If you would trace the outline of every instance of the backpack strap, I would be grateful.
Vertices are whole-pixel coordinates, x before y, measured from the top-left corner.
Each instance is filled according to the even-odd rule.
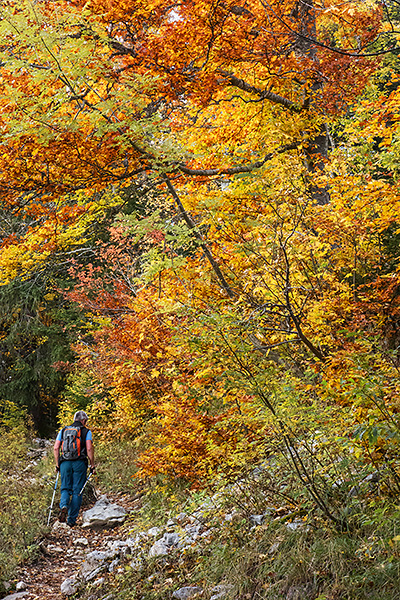
[[[82,426],[81,429],[81,457],[87,459],[86,440],[87,434],[89,430],[86,427]]]
[[[62,450],[63,438],[66,427],[63,427],[61,431],[61,443],[59,453],[59,464],[64,461],[64,459],[62,455]]]

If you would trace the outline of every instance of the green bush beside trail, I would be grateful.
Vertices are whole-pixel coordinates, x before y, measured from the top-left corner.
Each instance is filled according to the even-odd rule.
[[[14,576],[17,565],[35,553],[37,547],[36,542],[46,527],[46,511],[49,504],[49,487],[42,478],[35,473],[35,467],[31,465],[27,455],[29,444],[29,427],[24,412],[10,403],[5,403],[0,410],[0,537],[1,541],[0,556],[0,591],[2,582]]]

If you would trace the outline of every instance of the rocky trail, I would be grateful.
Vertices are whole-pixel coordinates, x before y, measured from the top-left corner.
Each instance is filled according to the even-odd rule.
[[[32,561],[22,564],[13,582],[3,582],[6,591],[0,600],[65,600],[70,597],[88,600],[114,600],[119,581],[129,572],[137,574],[144,588],[162,589],[165,597],[177,600],[187,600],[202,596],[208,600],[219,600],[229,595],[232,586],[228,580],[213,586],[200,587],[192,580],[190,566],[186,569],[186,560],[190,561],[190,552],[202,552],[203,546],[207,547],[213,536],[213,516],[220,502],[217,497],[208,499],[187,513],[182,512],[171,518],[165,515],[165,524],[142,529],[142,520],[138,513],[142,503],[143,491],[138,489],[135,496],[121,492],[117,493],[108,491],[104,494],[90,482],[85,489],[82,507],[76,526],[72,528],[58,520],[58,493],[54,504],[49,531],[37,542],[36,556]],[[52,443],[47,440],[35,440],[39,448],[33,448],[27,453],[30,463],[23,473],[24,478],[46,455]],[[223,520],[230,522],[235,516],[234,512],[224,515]],[[263,514],[256,517],[262,522]]]
[[[119,542],[120,538],[128,533],[122,531],[123,527],[117,527],[110,529],[95,530],[82,527],[82,512],[79,518],[76,527],[72,528],[57,520],[58,510],[55,506],[52,530],[39,542],[40,555],[36,561],[20,569],[18,576],[19,581],[14,592],[8,594],[4,599],[9,600],[60,600],[69,595],[62,592],[61,587],[65,581],[73,578],[82,568],[87,556],[96,551],[102,553],[109,552],[114,542]],[[125,509],[128,517],[138,508],[139,502],[124,494],[108,494],[107,498],[113,503]],[[98,577],[99,584],[104,582],[104,578]],[[83,512],[91,507],[85,506]],[[63,588],[68,590],[68,585]]]

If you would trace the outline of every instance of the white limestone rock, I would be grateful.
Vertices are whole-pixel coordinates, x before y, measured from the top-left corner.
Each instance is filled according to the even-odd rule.
[[[233,589],[233,585],[229,584],[219,584],[212,588],[211,593],[212,591],[212,594],[210,598],[210,600],[219,600],[227,596]]]
[[[86,557],[79,571],[79,575],[83,580],[83,581],[87,582],[95,578],[99,573],[105,569],[108,559],[112,557],[109,552],[99,551],[96,550],[89,553]]]
[[[67,578],[61,585],[61,593],[67,596],[70,596],[75,594],[78,589],[79,585],[79,583],[76,576],[74,576]]]
[[[151,548],[149,552],[149,557],[154,557],[163,555],[167,554],[173,548],[177,548],[180,542],[180,538],[178,533],[173,532],[171,533],[165,533],[163,537],[155,542]]]
[[[82,518],[82,528],[99,529],[112,528],[121,525],[124,521],[127,515],[126,510],[122,507],[116,504],[111,503],[105,495],[100,497],[100,498],[92,508],[84,512]]]
[[[186,586],[174,591],[172,594],[172,597],[177,599],[178,600],[187,600],[193,596],[204,594],[203,593],[204,590],[201,587],[197,586]]]
[[[83,538],[78,538],[73,541],[73,544],[77,546],[88,546],[89,543],[87,538],[85,538],[81,537]]]

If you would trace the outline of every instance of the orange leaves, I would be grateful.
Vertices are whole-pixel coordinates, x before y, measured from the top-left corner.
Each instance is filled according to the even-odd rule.
[[[193,488],[198,488],[222,473],[227,477],[235,478],[248,460],[260,458],[264,426],[254,407],[252,398],[241,396],[241,408],[232,406],[221,411],[217,414],[207,413],[193,394],[193,388],[182,385],[178,393],[174,397],[166,396],[155,409],[159,417],[152,423],[148,436],[151,447],[142,454],[138,462],[139,470],[137,477],[149,477],[159,474],[172,478],[181,478],[190,482]],[[256,456],[252,455],[252,445],[257,440],[260,445],[256,451]],[[246,428],[246,437],[242,436]]]
[[[0,161],[0,197],[7,203],[18,204],[21,194],[29,194],[36,199],[26,206],[26,215],[41,209],[40,197],[45,194],[55,202],[65,194],[80,189],[95,192],[122,181],[137,182],[142,174],[166,170],[183,181],[182,167],[228,167],[258,163],[271,152],[285,144],[300,146],[301,139],[318,131],[327,113],[339,110],[359,93],[369,71],[361,59],[338,54],[320,46],[314,38],[321,34],[324,47],[341,37],[347,41],[375,35],[379,24],[379,13],[373,8],[329,3],[323,8],[301,7],[291,1],[271,5],[255,0],[242,4],[198,0],[172,5],[164,0],[125,2],[118,0],[93,0],[85,5],[81,2],[39,3],[19,2],[17,14],[4,7],[3,32],[11,44],[2,46],[4,64],[1,73],[3,89],[0,99],[5,148]],[[364,27],[367,16],[370,21],[367,35]],[[17,61],[14,44],[19,53]]]
[[[237,474],[247,459],[259,459],[265,449],[264,438],[285,394],[341,403],[352,376],[357,385],[369,369],[382,368],[373,347],[397,339],[397,259],[387,230],[396,226],[400,204],[396,185],[350,162],[355,153],[344,133],[336,153],[331,152],[332,137],[342,135],[343,126],[334,122],[362,92],[375,64],[363,55],[380,31],[380,11],[367,3],[326,2],[323,6],[294,2],[188,0],[175,4],[162,0],[99,0],[35,4],[36,18],[31,17],[29,2],[21,1],[18,16],[9,11],[0,23],[6,40],[2,49],[0,199],[10,215],[22,223],[18,230],[5,231],[0,267],[4,281],[27,274],[53,256],[64,254],[75,286],[68,296],[92,315],[92,328],[75,348],[80,357],[77,367],[101,384],[101,399],[91,390],[87,391],[100,429],[105,424],[107,403],[116,410],[114,435],[146,435],[147,449],[141,460],[142,475],[160,473],[184,477],[194,482],[214,475],[218,469]],[[381,97],[365,106],[357,117],[366,129],[346,128],[354,138],[382,136],[381,148],[397,148],[397,94],[392,93],[387,111]],[[103,226],[120,211],[126,211],[125,225]],[[76,248],[83,259],[74,263],[71,257]],[[331,202],[320,205],[322,189]],[[269,418],[261,410],[261,400],[270,411]]]
[[[124,52],[127,63],[138,69],[151,69],[159,78],[159,91],[173,101],[183,93],[201,107],[209,102],[218,90],[229,86],[229,78],[225,75],[232,73],[260,90],[271,89],[295,102],[302,102],[302,95],[317,79],[333,93],[335,84],[341,89],[339,106],[332,106],[326,96],[327,105],[334,110],[341,109],[346,96],[365,83],[366,62],[351,56],[341,74],[342,87],[338,79],[338,73],[330,66],[337,60],[336,69],[345,58],[346,51],[357,54],[356,44],[368,43],[376,35],[380,25],[380,10],[358,6],[353,3],[343,4],[329,3],[322,8],[304,7],[300,11],[297,3],[289,1],[283,4],[268,4],[254,0],[243,5],[197,0],[173,6],[165,1],[126,3],[93,0],[89,5],[92,11],[106,22],[113,21],[115,32],[125,38],[128,51]],[[317,66],[313,57],[321,52],[328,57]],[[345,45],[344,54],[336,54],[327,48]],[[307,79],[300,83],[299,74]],[[349,78],[348,84],[343,80],[344,76]],[[354,82],[351,90],[350,78]],[[297,80],[293,86],[294,76]]]

